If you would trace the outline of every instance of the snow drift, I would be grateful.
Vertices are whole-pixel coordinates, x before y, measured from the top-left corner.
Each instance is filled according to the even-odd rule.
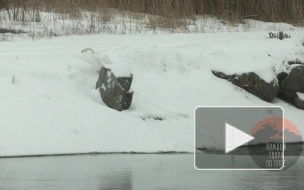
[[[272,80],[274,76],[270,71],[272,66],[278,67],[285,60],[304,56],[303,47],[300,40],[302,37],[300,31],[292,31],[291,39],[281,40],[265,38],[265,32],[208,34],[116,35],[101,35],[65,37],[59,39],[19,42],[1,42],[0,47],[0,85],[2,89],[0,95],[0,156],[15,155],[48,154],[87,152],[116,152],[129,151],[146,152],[169,151],[185,151],[192,152],[194,148],[193,140],[194,136],[194,107],[199,106],[259,106],[276,105],[283,106],[285,110],[285,117],[297,125],[303,134],[303,111],[278,99],[268,103],[227,82],[216,77],[211,73],[211,69],[220,69],[228,73],[255,71],[265,80]],[[126,65],[135,77],[132,86],[134,93],[133,102],[129,110],[120,112],[110,109],[103,103],[95,86],[98,76],[96,70],[100,65],[91,64],[100,62],[100,55],[106,55],[110,60],[114,60]],[[101,54],[96,57],[79,52],[86,47],[90,47]]]

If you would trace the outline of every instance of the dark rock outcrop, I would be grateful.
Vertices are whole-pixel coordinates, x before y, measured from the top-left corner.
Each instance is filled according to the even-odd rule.
[[[285,77],[280,77],[280,93],[285,95],[286,96],[294,98],[296,94],[296,92],[300,92],[304,93],[304,65],[299,65],[292,68],[291,68],[289,73],[281,73],[278,75],[285,75]]]
[[[107,106],[118,111],[120,111],[128,109],[131,105],[133,96],[133,92],[131,88],[132,80],[133,80],[133,76],[130,72],[129,76],[116,76],[114,72],[109,68],[103,67],[100,69],[98,81],[96,83],[96,87],[94,88],[98,89],[99,87],[100,94],[103,101]]]
[[[279,86],[276,80],[271,81],[273,82],[268,83],[262,79],[255,73],[254,72],[244,73],[240,75],[235,74],[231,75],[227,75],[221,72],[213,71],[212,72],[213,74],[218,77],[224,79],[241,88],[256,96],[265,101],[270,102],[275,98],[279,91]]]
[[[291,103],[292,103],[297,107],[301,109],[304,109],[304,104],[303,102],[297,94],[297,92],[302,93],[304,93],[304,64],[299,64],[299,62],[293,63],[295,62],[288,63],[289,65],[282,66],[287,68],[281,71],[277,74],[279,80],[280,88],[279,94],[281,98],[286,100]]]

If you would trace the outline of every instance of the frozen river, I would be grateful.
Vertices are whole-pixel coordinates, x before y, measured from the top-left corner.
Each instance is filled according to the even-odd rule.
[[[163,155],[96,155],[52,157],[0,159],[0,190],[7,190],[85,190],[123,189],[127,190],[174,189],[186,190],[184,189],[199,190],[203,189],[210,190],[240,190],[269,189],[284,190],[290,187],[293,189],[304,189],[304,160],[302,157],[293,167],[286,171],[274,172],[276,171],[197,171],[193,168],[193,154]]]

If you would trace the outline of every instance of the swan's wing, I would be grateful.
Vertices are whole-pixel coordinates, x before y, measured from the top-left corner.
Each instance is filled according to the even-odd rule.
[[[111,64],[111,60],[109,58],[106,54],[100,56],[100,61],[101,65]]]
[[[100,61],[100,56],[93,54],[90,52],[83,52],[81,56],[79,56],[80,59],[90,64],[94,69],[99,71],[102,66],[103,66],[101,62]]]

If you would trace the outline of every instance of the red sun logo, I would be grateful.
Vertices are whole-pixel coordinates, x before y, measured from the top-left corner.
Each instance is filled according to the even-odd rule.
[[[283,138],[282,130],[283,122],[284,124],[284,138],[290,134],[292,134],[295,136],[301,137],[301,133],[297,127],[295,127],[297,126],[287,119],[283,119],[280,117],[270,117],[272,118],[268,118],[261,121],[257,124],[255,125],[250,134],[250,135],[255,136],[260,135],[258,134],[268,135],[268,138],[273,139]]]

